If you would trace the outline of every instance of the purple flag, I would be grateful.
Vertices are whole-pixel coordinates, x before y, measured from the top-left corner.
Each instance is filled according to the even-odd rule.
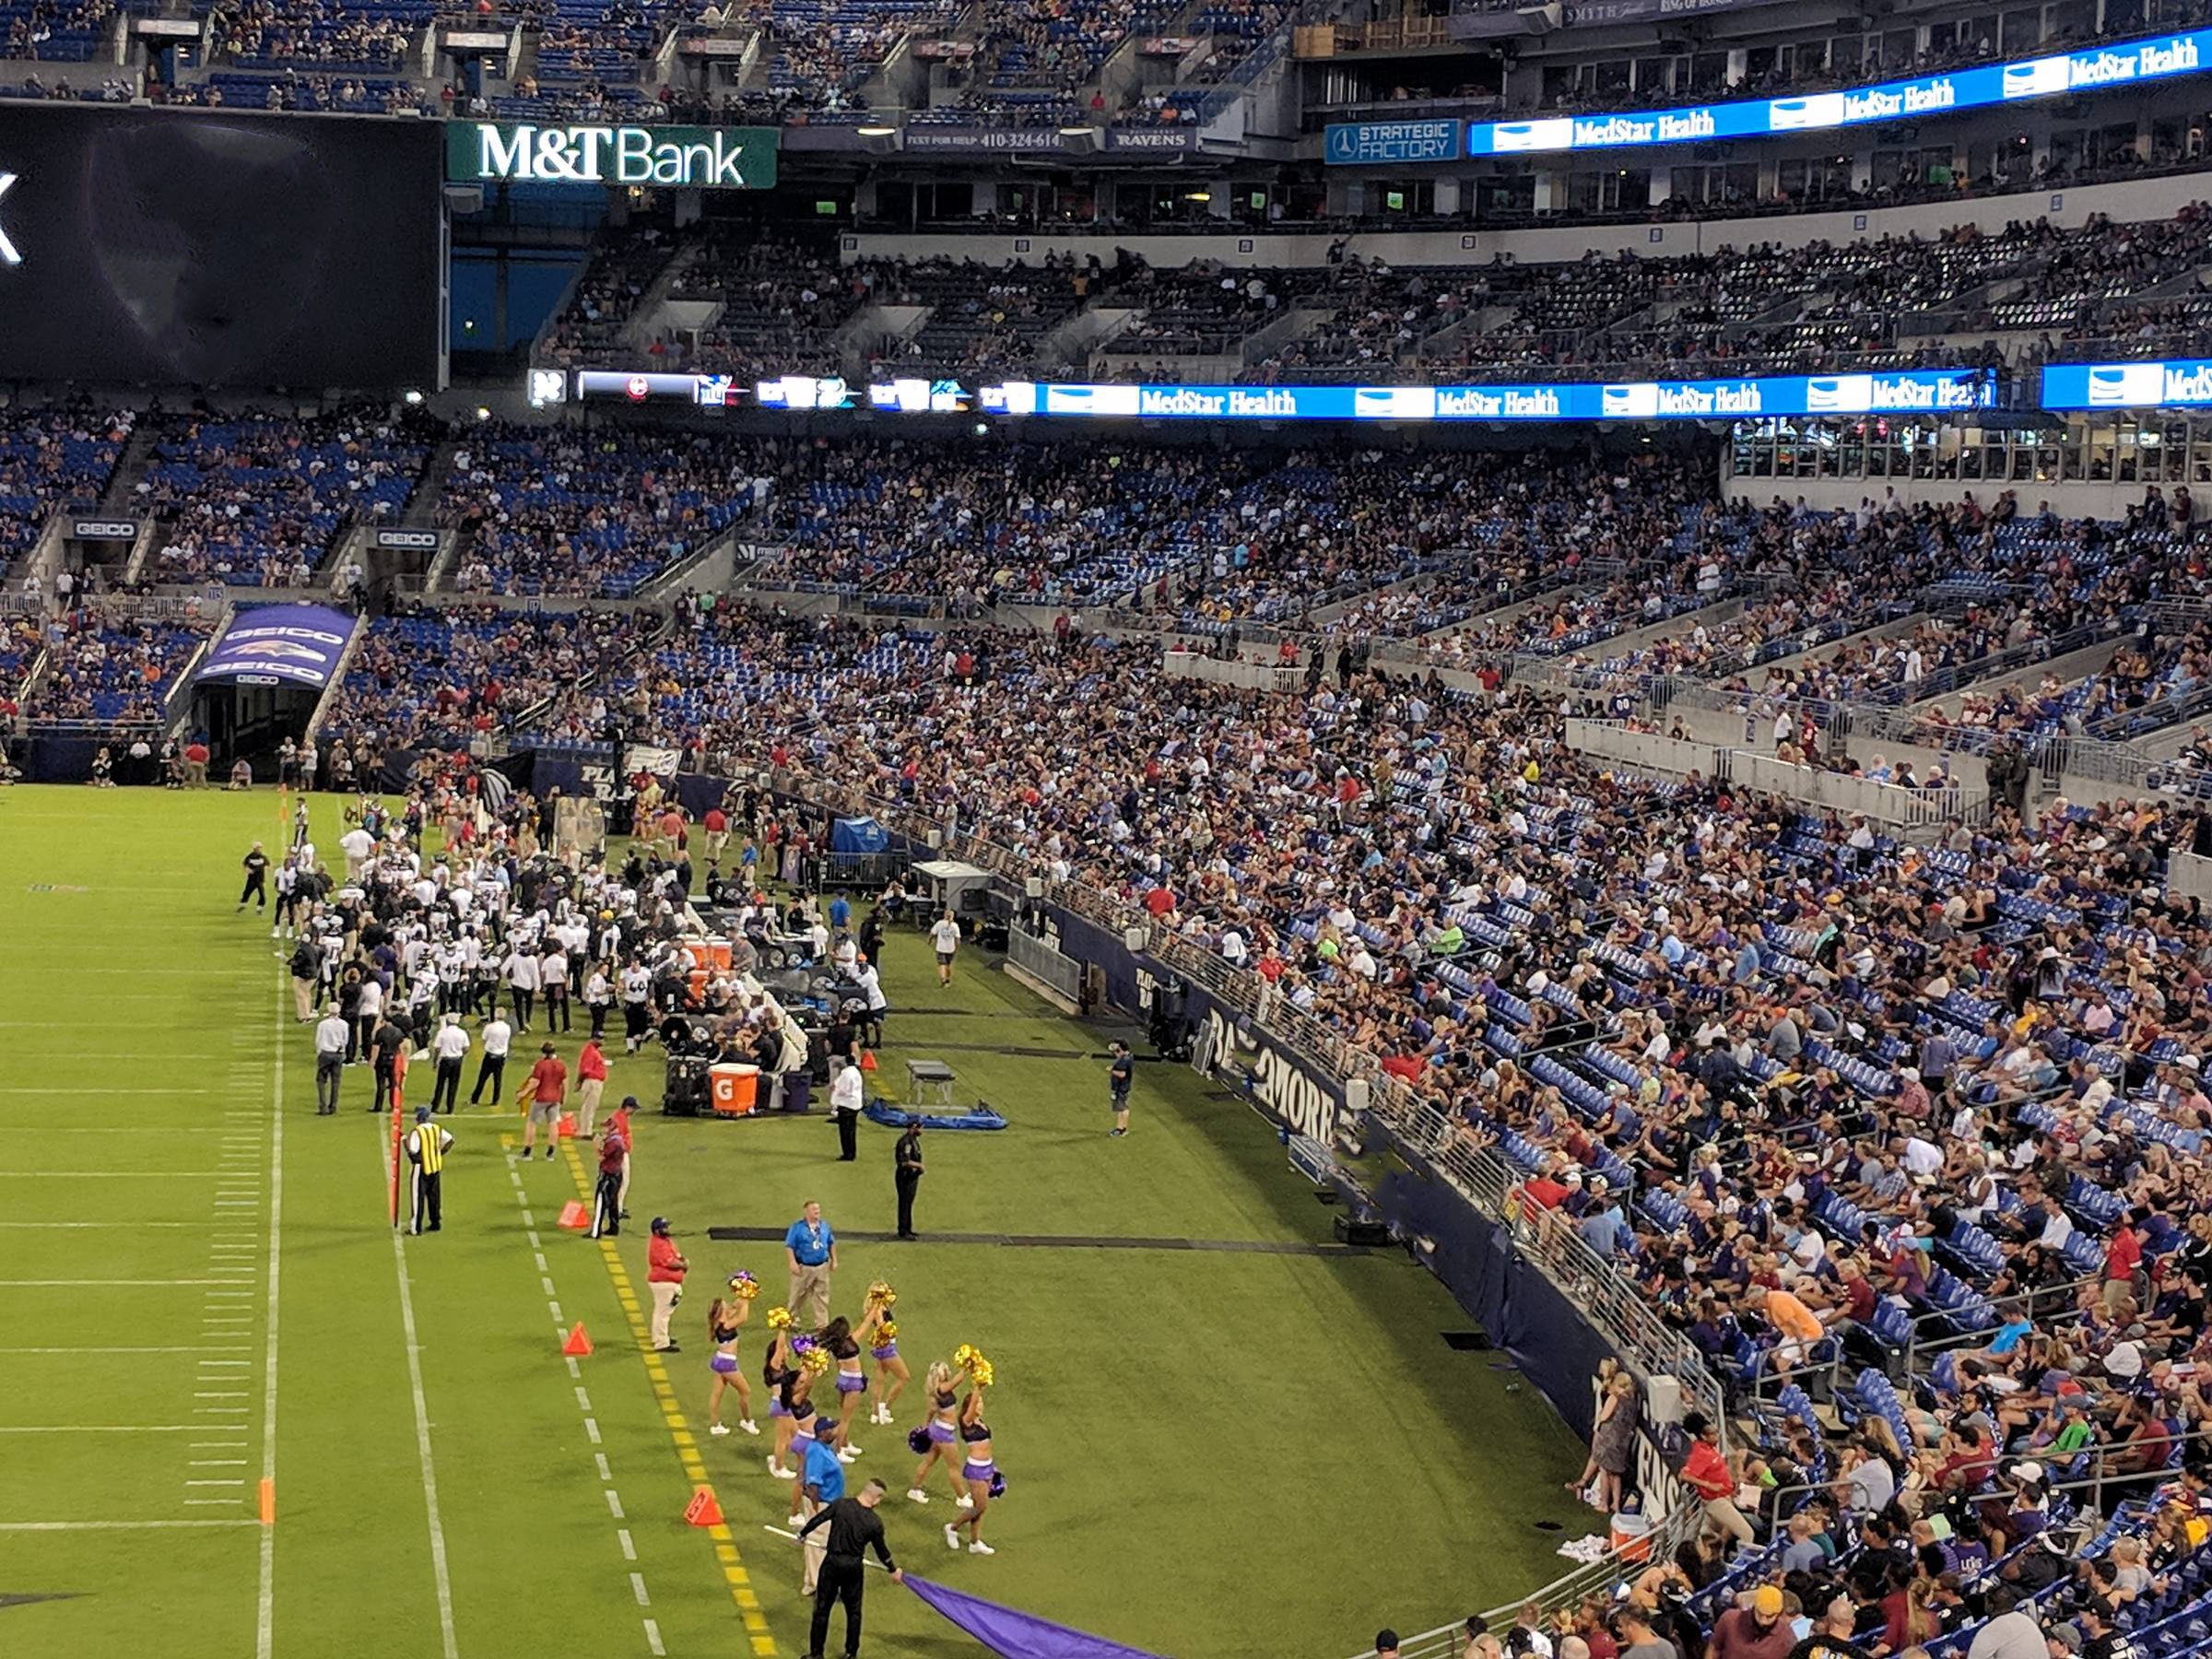
[[[1159,1659],[1157,1655],[985,1601],[910,1574],[904,1576],[904,1584],[929,1606],[1003,1659]]]

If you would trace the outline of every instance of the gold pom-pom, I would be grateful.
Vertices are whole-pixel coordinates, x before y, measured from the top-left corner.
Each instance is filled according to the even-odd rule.
[[[991,1387],[994,1381],[994,1368],[991,1362],[979,1357],[974,1362],[971,1373],[973,1382],[980,1387]]]
[[[898,1332],[898,1327],[894,1321],[885,1320],[878,1324],[876,1335],[878,1345],[888,1344],[896,1338]]]
[[[866,1294],[867,1302],[887,1308],[894,1304],[897,1299],[897,1293],[889,1283],[883,1281],[875,1281],[869,1286]]]
[[[801,1358],[801,1365],[810,1374],[818,1375],[828,1371],[831,1364],[831,1357],[826,1347],[818,1346],[806,1350]]]
[[[766,1316],[766,1323],[769,1328],[776,1330],[786,1329],[794,1324],[793,1316],[787,1308],[779,1306],[771,1309]]]

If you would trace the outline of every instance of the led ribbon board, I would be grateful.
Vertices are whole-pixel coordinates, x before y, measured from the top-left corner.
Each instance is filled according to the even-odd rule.
[[[1941,114],[2059,95],[2122,88],[2198,73],[2212,60],[2212,29],[2201,29],[2065,53],[1802,97],[1738,100],[1666,110],[1548,117],[1525,121],[1470,124],[1465,143],[1468,156],[1535,154],[1667,145],[1831,130],[1862,124]]]
[[[2212,406],[2212,359],[2141,361],[2120,364],[2052,364],[2042,370],[2041,406],[2048,411],[2140,407],[2180,407]]]
[[[1872,414],[1937,415],[1987,408],[1995,405],[1996,377],[1990,370],[1939,370],[1827,376],[1758,377],[1713,381],[1617,383],[1582,382],[1439,386],[1071,384],[1020,382],[982,389],[982,406],[987,412],[1020,416],[1222,420],[1565,421],[1756,418],[1790,416]]]

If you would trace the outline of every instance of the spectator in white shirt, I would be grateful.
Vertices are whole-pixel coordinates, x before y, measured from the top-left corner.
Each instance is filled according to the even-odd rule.
[[[495,1012],[482,1028],[481,1036],[483,1053],[471,1097],[472,1107],[479,1102],[488,1081],[490,1087],[492,1104],[500,1104],[505,1065],[513,1033],[506,1019]]]
[[[441,1109],[450,1115],[456,1106],[464,1062],[470,1046],[470,1038],[456,1014],[447,1013],[429,1044],[437,1066],[430,1105],[433,1112]]]
[[[318,1115],[332,1115],[335,1113],[346,1053],[353,1031],[348,1022],[334,1006],[326,1011],[314,1029]]]

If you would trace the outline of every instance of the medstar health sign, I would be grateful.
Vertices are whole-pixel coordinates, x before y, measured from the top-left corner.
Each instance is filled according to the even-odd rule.
[[[518,182],[735,189],[770,189],[777,181],[778,132],[773,128],[451,123],[446,134],[446,177],[455,182]]]

